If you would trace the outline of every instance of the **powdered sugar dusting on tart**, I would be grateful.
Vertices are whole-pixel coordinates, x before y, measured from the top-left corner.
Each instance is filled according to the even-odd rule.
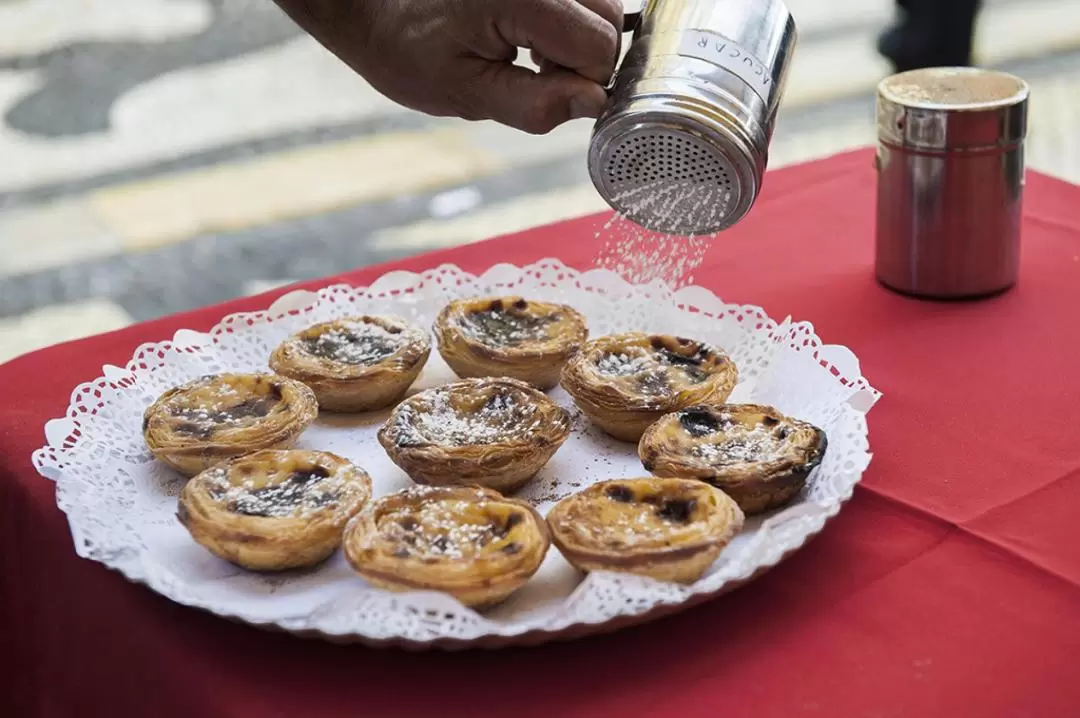
[[[451,559],[469,558],[494,541],[505,538],[513,526],[522,520],[521,512],[513,512],[509,521],[500,520],[493,516],[485,516],[484,511],[487,501],[444,500],[427,500],[429,501],[388,512],[379,518],[379,535],[399,546],[396,553],[399,557],[411,556]]]
[[[567,515],[571,520],[564,528],[590,544],[612,548],[628,548],[665,545],[689,536],[698,535],[700,528],[695,520],[697,502],[696,498],[667,497],[660,495],[652,495],[640,498],[635,496],[633,491],[618,484],[612,484],[602,494],[583,498],[583,503],[600,502],[604,504],[603,520],[573,520],[576,507]]]
[[[769,462],[777,459],[784,453],[786,433],[787,429],[783,426],[769,427],[759,424],[749,427],[733,422],[727,422],[724,426],[722,432],[715,435],[719,440],[714,443],[704,440],[700,443],[695,444],[692,450],[695,455],[716,466],[723,466],[746,463]]]
[[[402,446],[429,444],[457,446],[493,443],[526,437],[540,426],[538,406],[520,400],[511,392],[498,392],[491,395],[481,408],[471,411],[463,411],[450,400],[449,389],[437,388],[425,393],[424,407],[411,403],[400,405],[397,414],[397,443]]]
[[[600,355],[594,363],[597,374],[621,382],[633,381],[636,392],[649,396],[664,396],[681,386],[698,384],[708,379],[708,373],[701,368],[705,355],[719,352],[715,348],[702,344],[694,356],[687,357],[665,348],[648,348],[632,346],[621,352],[608,352]]]
[[[646,370],[650,363],[646,356],[631,356],[625,353],[609,353],[601,356],[596,363],[597,370],[600,374],[617,377],[633,376]]]
[[[513,347],[529,341],[540,341],[548,339],[548,327],[560,318],[557,314],[547,315],[523,314],[505,309],[501,307],[465,313],[457,322],[462,332],[472,340],[495,347]]]
[[[164,406],[166,413],[176,421],[172,429],[178,433],[207,438],[222,427],[236,428],[249,426],[270,414],[281,399],[280,389],[271,383],[269,393],[260,393],[251,388],[240,389],[227,382],[210,377],[192,383],[186,392],[179,393],[167,401]]]
[[[304,518],[323,508],[333,504],[338,500],[344,481],[342,468],[332,471],[318,465],[309,468],[292,471],[288,476],[278,480],[264,483],[249,479],[236,482],[235,471],[231,481],[227,468],[219,467],[209,470],[206,478],[210,496],[222,504],[231,512],[249,516],[279,518]]]
[[[413,329],[394,326],[390,329],[373,322],[343,321],[314,337],[309,337],[301,340],[306,352],[317,357],[348,365],[367,366],[375,364],[394,354],[404,345],[421,337],[420,333]]]

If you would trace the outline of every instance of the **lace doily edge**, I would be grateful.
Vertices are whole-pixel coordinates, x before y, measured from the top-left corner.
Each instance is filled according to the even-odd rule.
[[[844,346],[823,344],[809,321],[793,322],[790,316],[777,323],[759,306],[726,304],[711,291],[695,285],[672,291],[659,282],[634,286],[605,269],[579,272],[552,258],[526,266],[496,265],[481,275],[472,275],[448,263],[420,273],[396,271],[383,275],[367,286],[339,283],[312,290],[295,290],[282,295],[264,310],[227,314],[210,331],[202,333],[180,328],[171,340],[139,345],[124,368],[105,364],[99,377],[74,388],[66,415],[46,422],[46,444],[33,453],[34,465],[42,476],[55,481],[62,477],[62,467],[52,456],[68,455],[78,450],[82,421],[93,418],[95,414],[79,415],[75,408],[79,398],[99,385],[138,380],[138,357],[178,346],[194,350],[214,340],[230,326],[259,323],[308,309],[335,291],[367,292],[370,296],[393,289],[392,285],[424,283],[437,275],[451,274],[489,284],[503,284],[508,271],[519,277],[534,271],[555,271],[577,281],[606,272],[605,282],[631,290],[651,287],[681,306],[708,304],[713,311],[736,312],[766,319],[774,336],[781,332],[804,338],[803,347],[791,345],[796,352],[811,348],[814,357],[852,391],[846,405],[857,415],[865,437],[865,415],[882,396],[863,376],[856,355]],[[614,630],[695,605],[743,584],[775,566],[823,529],[851,497],[873,455],[866,449],[864,463],[845,493],[829,504],[807,503],[819,509],[808,519],[811,523],[794,542],[772,542],[784,550],[753,566],[750,574],[730,576],[714,589],[693,591],[683,600],[661,600],[646,610],[593,621],[577,620],[562,626],[535,628],[496,624],[487,626],[511,629],[490,631],[477,638],[439,637],[423,640],[397,636],[377,636],[358,633],[331,633],[309,627],[289,626],[290,620],[259,618],[186,599],[153,582],[140,565],[140,556],[85,556],[76,538],[76,553],[102,564],[178,603],[261,628],[332,641],[410,648],[456,648],[531,644]],[[762,541],[768,538],[769,529],[762,527]]]
[[[288,634],[299,638],[345,645],[362,645],[374,648],[414,651],[439,650],[448,651],[491,650],[509,647],[527,647],[613,633],[690,609],[744,586],[776,567],[818,535],[852,497],[865,467],[848,491],[836,501],[827,505],[812,503],[818,510],[801,518],[811,524],[797,541],[784,543],[784,549],[763,562],[757,564],[747,573],[729,577],[713,590],[689,591],[689,595],[682,600],[660,599],[644,611],[595,620],[581,619],[550,627],[525,627],[514,631],[512,624],[493,624],[506,630],[495,630],[472,637],[457,637],[445,636],[421,639],[397,635],[372,635],[357,631],[333,632],[300,625],[297,620],[265,619],[191,600],[149,580],[144,571],[134,569],[140,558],[133,556],[109,562],[99,557],[86,556],[77,551],[82,558],[93,560],[118,573],[134,584],[141,585],[181,605],[206,612],[217,617],[272,632]],[[769,531],[762,528],[762,541],[767,540]],[[867,464],[873,455],[866,452]]]

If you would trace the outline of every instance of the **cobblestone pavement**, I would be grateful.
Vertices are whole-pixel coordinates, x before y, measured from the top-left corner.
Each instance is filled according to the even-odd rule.
[[[428,118],[389,103],[297,29],[267,0],[0,0],[0,361],[34,348],[297,280],[315,277],[603,209],[603,203],[588,182],[584,161],[591,123],[580,120],[543,137],[529,137],[495,125]],[[787,0],[800,27],[800,40],[772,149],[772,168],[872,143],[873,87],[890,69],[874,50],[875,35],[892,19],[892,0]],[[1066,0],[988,0],[978,28],[977,62],[1017,72],[1032,84],[1030,167],[1080,182],[1080,4]]]

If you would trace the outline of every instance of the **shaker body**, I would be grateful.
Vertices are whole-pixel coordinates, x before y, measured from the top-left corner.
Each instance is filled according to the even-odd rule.
[[[937,299],[977,298],[1002,292],[1015,284],[1019,273],[1021,220],[1025,168],[1024,141],[1026,134],[1027,87],[1021,80],[1005,74],[969,68],[936,68],[902,73],[882,82],[878,95],[877,191],[875,265],[878,280],[885,286],[904,294]]]
[[[796,40],[795,22],[783,2],[771,0],[648,0],[641,14],[641,21],[634,33],[633,42],[616,77],[614,96],[618,99],[653,89],[664,90],[666,81],[687,80],[709,93],[725,94],[735,101],[733,110],[762,133],[766,142],[771,135],[773,121],[781,99]]]
[[[609,106],[596,123],[589,152],[589,169],[594,185],[613,208],[648,228],[676,234],[702,234],[716,232],[737,222],[750,210],[760,190],[776,116],[796,42],[795,22],[781,0],[649,0],[645,5],[631,45],[615,78]],[[709,199],[709,211],[664,207],[641,208],[625,197],[674,191]]]

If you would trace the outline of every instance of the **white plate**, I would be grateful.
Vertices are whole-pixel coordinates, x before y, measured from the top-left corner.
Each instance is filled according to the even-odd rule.
[[[728,305],[700,286],[671,291],[659,283],[632,286],[607,269],[578,272],[552,259],[522,268],[499,264],[478,277],[447,265],[423,273],[391,272],[367,287],[329,286],[315,293],[303,291],[286,294],[265,311],[228,315],[207,334],[180,329],[171,341],[139,346],[127,368],[105,365],[102,378],[75,388],[67,415],[45,425],[47,445],[33,455],[36,469],[57,483],[57,503],[67,515],[78,555],[101,563],[175,601],[247,623],[335,640],[445,648],[533,643],[611,630],[692,605],[744,583],[800,547],[840,511],[870,461],[865,414],[880,396],[862,377],[856,357],[844,347],[821,344],[809,323],[774,322],[758,307]],[[194,377],[220,371],[266,371],[269,352],[287,335],[310,323],[360,312],[391,312],[430,326],[437,311],[451,298],[508,292],[571,304],[587,315],[591,336],[631,329],[679,334],[717,343],[731,354],[742,376],[731,400],[771,404],[787,414],[815,423],[827,432],[830,448],[802,495],[784,509],[751,521],[696,584],[680,586],[612,573],[577,574],[553,547],[534,579],[499,608],[480,615],[445,595],[428,592],[395,594],[372,588],[350,571],[340,553],[316,569],[279,575],[251,574],[217,559],[193,542],[175,518],[176,498],[183,479],[151,458],[141,437],[142,411],[166,389]],[[633,445],[609,440],[578,415],[571,437],[534,481],[519,493],[545,513],[555,500],[604,478],[645,475]],[[323,416],[302,436],[299,447],[332,450],[364,467],[372,475],[377,496],[409,484],[408,478],[391,463],[374,438],[385,412],[358,417]],[[434,351],[415,389],[453,380],[453,375]],[[556,388],[551,396],[572,410],[568,395]]]

